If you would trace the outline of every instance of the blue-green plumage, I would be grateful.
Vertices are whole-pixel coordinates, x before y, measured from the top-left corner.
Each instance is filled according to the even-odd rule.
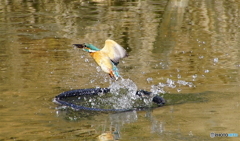
[[[115,76],[120,77],[120,75],[119,75],[117,66],[112,62],[113,68],[112,69]]]
[[[86,47],[89,48],[94,51],[100,51],[100,49],[95,46],[91,44],[85,44]],[[82,50],[89,52],[89,49],[82,48],[84,49]]]

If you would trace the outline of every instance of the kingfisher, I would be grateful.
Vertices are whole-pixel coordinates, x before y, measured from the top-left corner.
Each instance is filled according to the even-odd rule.
[[[125,49],[117,43],[114,41],[109,39],[105,41],[105,44],[103,48],[101,49],[100,49],[95,46],[91,44],[73,44],[74,47],[81,48],[85,51],[89,53],[95,61],[101,68],[104,72],[108,73],[110,77],[116,80],[120,77],[117,66],[119,64],[119,60],[127,56],[127,53]]]

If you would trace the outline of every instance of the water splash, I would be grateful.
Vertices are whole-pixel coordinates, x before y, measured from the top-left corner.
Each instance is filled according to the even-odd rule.
[[[112,101],[116,104],[113,105],[113,107],[117,109],[122,108],[132,108],[132,107],[137,99],[140,97],[136,95],[137,89],[138,89],[136,85],[132,80],[128,79],[124,79],[122,78],[121,80],[113,82],[109,87],[111,89],[110,92],[113,96],[111,100]]]
[[[151,95],[143,97],[139,97],[136,93],[138,89],[137,85],[131,80],[129,79],[124,79],[122,78],[121,80],[113,82],[109,87],[111,89],[110,94],[111,92],[112,96],[109,100],[114,103],[113,106],[114,108],[119,109],[128,109],[136,107],[150,107],[152,104],[152,98],[155,96],[151,94]],[[106,100],[105,98],[104,100]]]
[[[129,109],[141,107],[148,107],[152,106],[152,101],[153,95],[141,97],[135,94],[137,93],[138,88],[134,82],[132,80],[128,79],[122,79],[112,82],[110,86],[109,85],[110,91],[110,93],[105,94],[101,94],[94,96],[89,96],[79,97],[78,99],[74,98],[75,99],[68,99],[73,103],[77,105],[80,105],[93,108],[112,109]]]
[[[173,80],[168,78],[166,82],[167,83],[161,83],[161,82],[157,85],[152,85],[151,87],[151,91],[153,94],[154,95],[160,93],[164,94],[167,92],[163,89],[166,87],[167,88],[176,88],[178,86],[182,86],[180,85],[191,87],[192,87],[195,85],[191,82],[187,82],[183,80],[173,81]],[[179,92],[182,90],[179,88],[176,90]]]
[[[152,100],[155,95],[152,94],[148,96],[143,97],[139,97],[136,93],[138,89],[138,88],[134,82],[132,80],[128,79],[123,79],[123,77],[120,81],[116,81],[112,83],[109,87],[112,90],[110,91],[114,96],[115,97],[111,99],[116,102],[120,104],[116,105],[115,103],[114,107],[117,108],[125,108],[142,107],[148,107],[152,105]]]
[[[137,86],[132,80],[128,79],[124,79],[122,78],[121,80],[113,82],[109,87],[111,89],[111,93],[115,94],[116,95],[120,94],[121,93],[121,89],[127,89],[131,96],[133,97],[137,96],[135,95],[136,93],[138,88]]]

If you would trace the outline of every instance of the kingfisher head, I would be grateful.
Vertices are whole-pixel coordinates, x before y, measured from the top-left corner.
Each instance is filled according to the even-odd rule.
[[[84,51],[91,52],[95,52],[101,50],[95,46],[91,44],[87,44],[83,43],[85,44],[73,44],[73,46],[79,48],[83,48]]]

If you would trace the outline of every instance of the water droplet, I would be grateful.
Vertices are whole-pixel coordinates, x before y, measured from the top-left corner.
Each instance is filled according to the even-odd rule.
[[[166,93],[163,89],[164,85],[163,87],[160,82],[159,85],[153,85],[151,86],[151,90],[150,90],[153,94],[154,95],[160,93]]]
[[[90,61],[86,58],[85,57],[85,62],[89,62]]]
[[[154,80],[152,79],[154,78],[147,78],[147,82],[149,83]]]
[[[176,86],[174,81],[168,78],[167,81],[168,87],[173,88],[177,87]]]
[[[189,136],[193,136],[193,134],[191,130],[189,133]]]
[[[94,83],[96,81],[92,79],[91,81],[90,79],[90,83]]]
[[[203,72],[208,73],[209,73],[209,70],[206,70]]]
[[[105,76],[104,81],[104,82],[108,82],[108,80]]]
[[[101,69],[98,65],[96,68],[97,72],[100,72],[101,70]]]
[[[179,75],[178,73],[177,78],[180,79],[181,77],[180,73]]]
[[[177,92],[180,92],[181,91],[180,87],[178,90],[177,88]]]
[[[192,82],[187,82],[183,80],[178,80],[177,82],[178,84],[186,86],[186,85],[190,87],[194,86],[193,85]]]
[[[214,60],[214,63],[217,63],[218,62],[218,58],[214,58],[213,62]]]
[[[191,77],[194,79],[197,78],[197,74],[195,74]]]

